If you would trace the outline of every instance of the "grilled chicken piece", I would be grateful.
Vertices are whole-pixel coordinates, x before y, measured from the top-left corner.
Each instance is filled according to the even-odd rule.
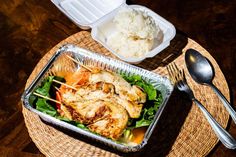
[[[60,109],[58,111],[62,117],[68,118],[69,120],[73,120],[72,117],[71,113],[70,112],[65,105],[61,104],[60,107]]]
[[[104,118],[102,118],[94,123],[88,125],[89,129],[104,136],[109,137],[113,139],[117,139],[120,137],[127,125],[128,119],[128,115],[126,110],[120,105],[114,102],[106,101],[101,102],[109,108],[109,110],[110,110],[108,115]]]
[[[70,101],[64,100],[65,105],[69,111],[73,120],[78,121],[84,124],[87,124],[89,129],[104,136],[114,139],[115,139],[119,138],[126,126],[128,121],[128,115],[126,110],[120,105],[113,102],[101,100],[76,101]]]
[[[115,103],[117,103],[124,107],[128,112],[130,117],[134,118],[138,118],[140,115],[141,109],[142,111],[143,104],[139,104],[135,102],[128,101],[127,99],[122,98],[117,95],[110,93],[106,93],[101,90],[97,90],[91,91],[90,89],[86,88],[81,88],[76,92],[74,93],[68,92],[63,95],[63,99],[69,99],[72,103],[72,101],[93,100],[101,99],[104,100],[109,100]]]
[[[146,95],[142,90],[141,88],[135,85],[132,86],[125,80],[119,75],[106,71],[97,71],[96,73],[92,73],[85,69],[79,69],[81,70],[77,71],[71,76],[67,79],[66,80],[67,84],[79,87],[80,88],[81,86],[88,85],[92,84],[92,85],[100,83],[106,83],[103,85],[107,85],[107,87],[113,85],[115,92],[115,93],[119,94],[124,97],[125,95],[126,97],[126,99],[130,101],[135,101],[138,103],[142,103],[146,102]],[[104,87],[103,87],[104,89],[106,88]]]
[[[140,87],[133,85],[135,86],[132,86],[125,80],[119,75],[105,71],[100,71],[99,73],[91,74],[89,80],[90,83],[104,82],[108,83],[113,84],[115,91],[115,93],[121,98],[115,98],[119,100],[119,102],[118,103],[122,105],[128,112],[130,117],[133,118],[138,118],[141,112],[143,104],[140,104],[146,102],[146,95],[142,90]]]
[[[81,96],[82,98],[87,100],[96,99],[102,99],[112,97],[113,94],[114,96],[114,86],[111,84],[103,82],[96,82],[98,83],[87,85],[88,86],[83,86],[77,89],[76,94]]]
[[[129,117],[134,118],[138,118],[141,113],[143,105],[146,101],[146,95],[140,87],[134,85],[132,86],[125,80],[119,75],[106,71],[101,71],[91,72],[82,69],[76,72],[68,79],[66,79],[66,83],[72,86],[77,88],[77,90],[70,89],[66,87],[62,86],[60,89],[62,100],[65,106],[61,108],[63,115],[68,118],[82,123],[87,125],[90,130],[110,138],[115,139],[119,138],[123,131],[127,125],[128,119]]]
[[[139,118],[140,114],[142,110],[143,104],[140,104],[126,100],[127,99],[122,99],[122,98],[118,96],[114,96],[110,98],[112,102],[116,102],[121,105],[126,109],[128,113],[131,118]]]
[[[146,98],[147,96],[145,92],[144,92],[142,88],[136,85],[133,85],[131,90],[131,94],[132,92],[135,96],[136,97],[135,100],[137,103],[145,103],[146,102]]]
[[[65,105],[71,114],[73,120],[78,121],[84,124],[90,124],[101,118],[102,118],[108,114],[106,113],[110,110],[98,100],[77,101],[72,101],[64,99],[63,101]]]
[[[62,54],[62,55],[58,57],[56,61],[54,62],[52,67],[50,71],[49,72],[50,75],[58,76],[62,77],[66,79],[68,77],[66,76],[70,76],[76,71],[77,67],[77,66],[72,60],[68,60],[67,55],[70,56],[72,55],[70,54]]]

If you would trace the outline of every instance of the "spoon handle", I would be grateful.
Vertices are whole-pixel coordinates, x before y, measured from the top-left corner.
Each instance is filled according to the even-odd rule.
[[[209,84],[209,85],[218,96],[229,113],[233,120],[236,125],[236,113],[234,109],[232,107],[228,101],[224,96],[214,84]]]
[[[207,119],[214,131],[217,136],[222,143],[226,147],[230,149],[235,149],[236,147],[236,140],[221,126],[212,116],[206,109],[198,100],[194,98],[195,99],[192,99],[200,109],[203,113]]]

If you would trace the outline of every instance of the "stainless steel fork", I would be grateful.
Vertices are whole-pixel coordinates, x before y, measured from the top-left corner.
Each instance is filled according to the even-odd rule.
[[[179,70],[175,63],[174,63],[167,65],[167,69],[169,74],[170,79],[172,82],[179,90],[184,92],[188,94],[189,98],[198,106],[203,113],[213,129],[215,133],[219,139],[222,143],[226,147],[230,149],[235,149],[236,147],[236,140],[219,124],[206,109],[195,97],[192,90],[191,89],[187,83],[184,73],[184,70]]]

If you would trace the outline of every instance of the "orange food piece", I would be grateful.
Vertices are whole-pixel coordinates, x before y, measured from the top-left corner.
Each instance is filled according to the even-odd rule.
[[[56,92],[56,100],[62,102],[62,99],[60,94],[57,90]],[[61,109],[61,104],[57,103],[56,104],[57,109],[61,110],[59,109]]]
[[[66,79],[66,83],[69,85],[74,85],[72,86],[77,85],[83,85],[87,82],[88,82],[90,74],[90,72],[88,71],[78,71],[74,73],[70,76],[68,76],[64,79]]]
[[[141,143],[144,137],[145,133],[147,129],[147,127],[142,127],[140,128],[136,128],[132,130],[133,136],[131,140],[131,142],[133,142],[139,144]]]

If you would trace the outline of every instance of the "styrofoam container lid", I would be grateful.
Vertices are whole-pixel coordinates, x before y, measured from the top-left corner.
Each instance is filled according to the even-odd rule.
[[[127,1],[123,0],[51,0],[58,8],[81,28],[87,28],[92,27],[92,26],[95,22],[119,7],[126,4],[125,2]]]
[[[174,37],[176,33],[175,27],[169,22],[154,12],[150,9],[140,5],[127,5],[125,0],[51,0],[59,9],[77,25],[81,28],[86,29],[92,28],[91,34],[93,39],[100,43],[111,52],[119,58],[124,61],[135,64],[140,62],[147,58],[153,57],[164,49],[169,46],[170,42]],[[119,10],[124,8],[131,8],[143,11],[153,18],[155,22],[160,28],[163,34],[163,39],[161,43],[156,42],[151,50],[141,57],[129,57],[129,58],[122,56],[113,50],[107,43],[109,36],[116,31],[115,25],[114,24],[113,19]]]

